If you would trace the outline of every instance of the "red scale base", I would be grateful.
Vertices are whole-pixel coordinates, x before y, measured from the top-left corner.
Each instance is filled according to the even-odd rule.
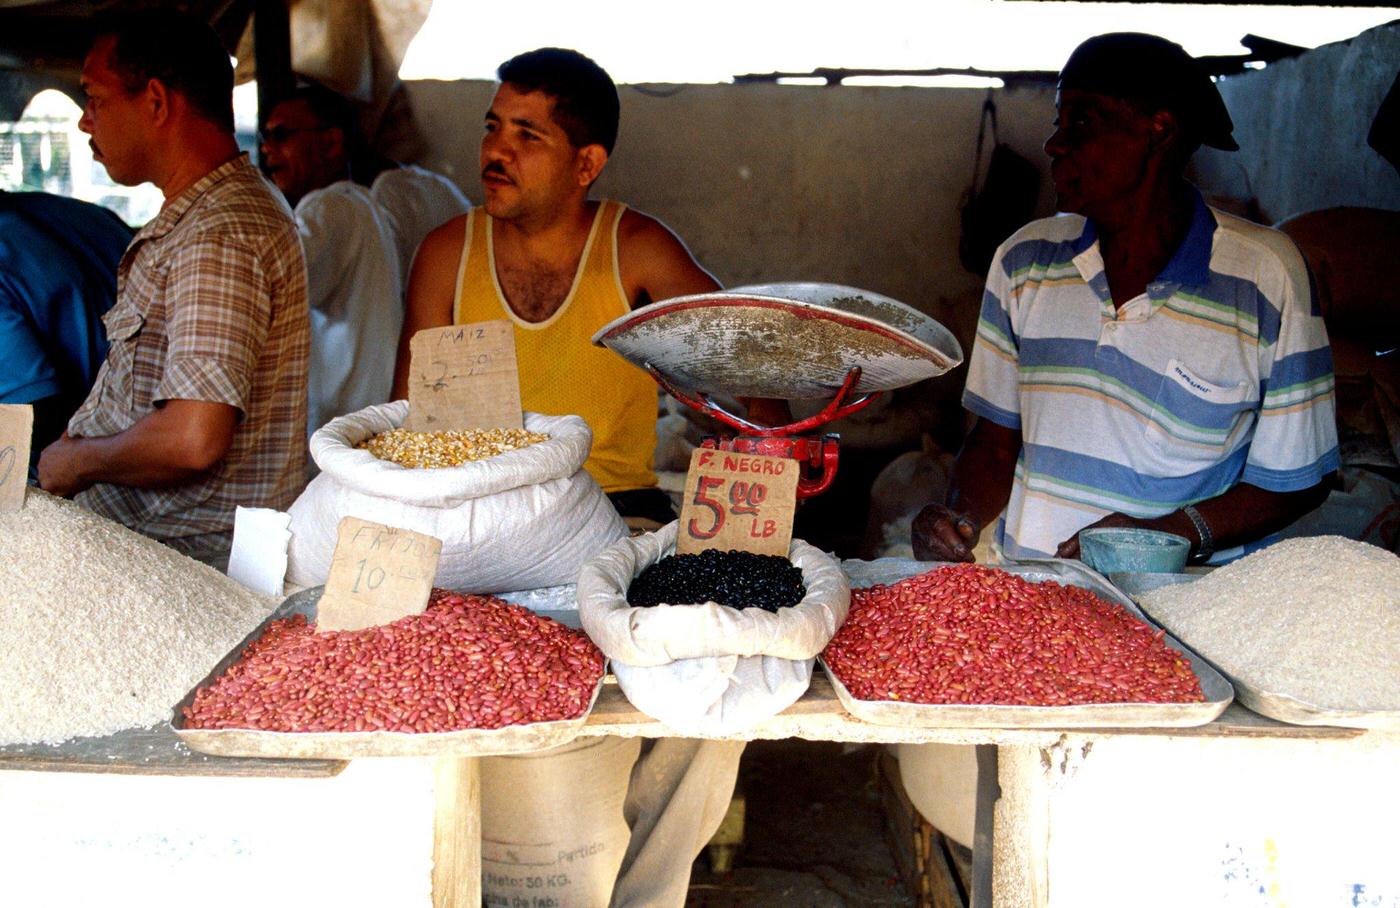
[[[706,436],[701,443],[702,447],[739,453],[784,457],[797,460],[805,466],[797,487],[797,497],[804,500],[827,490],[835,478],[839,456],[839,437],[835,434],[807,434],[835,420],[858,411],[874,400],[875,394],[864,394],[853,400],[849,399],[861,376],[860,367],[851,368],[836,395],[819,413],[787,425],[770,427],[759,426],[729,412],[717,404],[706,394],[694,394],[681,390],[654,366],[648,365],[648,371],[663,389],[685,405],[734,429],[740,434],[732,436]]]

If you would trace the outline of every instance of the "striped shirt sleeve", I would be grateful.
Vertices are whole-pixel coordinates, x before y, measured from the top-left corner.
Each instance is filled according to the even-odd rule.
[[[1019,343],[1012,325],[1010,310],[1013,282],[1004,257],[1007,247],[1002,246],[993,261],[984,293],[963,398],[964,407],[975,414],[1009,429],[1019,429],[1021,425],[1019,389]]]
[[[1273,344],[1261,344],[1260,375],[1264,377],[1260,412],[1241,480],[1271,491],[1284,492],[1309,488],[1340,466],[1335,418],[1334,377],[1328,337],[1313,294],[1307,266],[1291,242],[1279,235],[1274,249],[1277,266],[1272,275],[1259,277],[1259,290],[1266,297],[1260,326],[1261,342],[1274,333]]]

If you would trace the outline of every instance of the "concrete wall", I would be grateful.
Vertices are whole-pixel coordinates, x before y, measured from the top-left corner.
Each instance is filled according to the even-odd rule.
[[[1194,162],[1201,182],[1216,191],[1242,199],[1255,198],[1264,222],[1273,223],[1303,212],[1340,205],[1400,209],[1400,173],[1365,143],[1371,121],[1400,68],[1400,25],[1399,21],[1367,31],[1348,42],[1326,45],[1298,57],[1273,64],[1262,70],[1222,80],[1220,86],[1236,126],[1235,136],[1242,149],[1234,154],[1205,149]]]
[[[972,177],[975,138],[983,91],[972,89],[801,87],[769,85],[624,86],[620,143],[597,189],[663,219],[726,285],[768,280],[823,280],[851,284],[893,296],[945,320],[965,340],[975,315],[981,280],[957,263],[958,204]],[[1204,149],[1195,162],[1195,179],[1211,194],[1255,201],[1266,223],[1323,206],[1352,205],[1400,209],[1400,174],[1364,142],[1367,130],[1400,60],[1400,22],[1221,83],[1242,151],[1230,154]],[[480,199],[476,165],[482,118],[494,88],[488,82],[414,82],[407,94],[422,136],[420,161],[454,177],[473,198]],[[1042,144],[1054,113],[1051,88],[996,91],[1003,140],[1045,170]],[[1053,192],[1045,174],[1037,214],[1053,210]]]
[[[982,279],[964,270],[957,260],[958,203],[972,177],[977,127],[984,92],[971,89],[789,87],[773,85],[624,86],[620,141],[597,190],[656,216],[671,226],[725,285],[774,280],[820,280],[851,284],[888,295],[945,319],[966,340],[975,317]],[[494,86],[482,82],[418,82],[409,84],[409,98],[425,143],[424,165],[449,173],[478,201],[477,154],[482,119]],[[1002,140],[1045,169],[1041,146],[1053,114],[1053,91],[1020,89],[997,92]],[[1043,178],[1038,213],[1049,213],[1053,200],[1048,175]]]

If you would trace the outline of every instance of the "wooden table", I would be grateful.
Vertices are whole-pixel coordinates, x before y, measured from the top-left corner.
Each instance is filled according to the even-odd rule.
[[[1068,867],[1064,854],[1076,852],[1072,839],[1051,847],[1056,816],[1079,828],[1114,809],[1113,794],[1093,785],[1098,775],[1109,781],[1141,768],[1141,786],[1180,791],[1179,802],[1150,820],[1159,852],[1168,852],[1174,837],[1190,837],[1202,820],[1229,827],[1232,805],[1193,804],[1230,762],[1259,760],[1253,791],[1237,785],[1238,809],[1246,813],[1255,801],[1272,799],[1268,788],[1295,763],[1314,764],[1307,752],[1323,748],[1323,760],[1337,764],[1329,776],[1317,778],[1310,796],[1296,800],[1316,813],[1302,824],[1313,829],[1348,828],[1349,804],[1374,787],[1386,792],[1375,807],[1386,815],[1385,829],[1400,813],[1400,735],[1343,728],[1289,725],[1261,716],[1234,702],[1212,723],[1188,728],[1046,729],[889,727],[869,724],[846,713],[825,674],[817,673],[807,694],[785,711],[736,737],[748,740],[794,738],[821,741],[897,744],[939,743],[976,746],[979,775],[972,900],[973,908],[1091,906],[1208,904],[1220,899],[1192,900],[1164,890],[1156,902],[1147,893],[1098,888],[1102,873],[1097,862]],[[582,734],[659,737],[669,733],[664,725],[636,711],[615,684],[605,686]],[[1332,873],[1355,872],[1358,882],[1384,870],[1378,853],[1369,863],[1328,869]],[[1354,829],[1357,840],[1395,841],[1375,824]],[[1255,855],[1240,854],[1232,879],[1245,881]],[[1162,853],[1160,861],[1147,861],[1166,874],[1183,857]],[[1196,860],[1195,873],[1210,875],[1216,868]],[[1354,904],[1400,905],[1399,885],[1393,901]],[[1051,901],[1051,877],[1062,900]],[[1133,794],[1125,790],[1122,801],[1130,804]]]
[[[874,725],[851,716],[843,707],[825,674],[817,671],[807,692],[788,709],[739,735],[724,737],[735,740],[767,740],[793,738],[822,741],[864,743],[933,743],[1011,745],[1050,745],[1069,732],[1063,729],[917,728]],[[1366,734],[1363,730],[1289,725],[1263,717],[1233,702],[1218,719],[1202,726],[1172,729],[1160,728],[1078,730],[1074,733],[1183,737],[1245,737],[1327,739],[1347,739]],[[634,709],[615,683],[606,683],[582,731],[582,736],[665,737],[675,734],[662,723]]]
[[[1290,778],[1295,766],[1315,767],[1319,759],[1334,769],[1324,778],[1315,778],[1287,797],[1315,814],[1308,822],[1344,831],[1362,791],[1388,825],[1400,811],[1392,770],[1400,770],[1400,736],[1352,729],[1283,725],[1234,704],[1209,725],[1180,729],[931,729],[876,726],[847,715],[824,675],[817,673],[808,692],[789,709],[734,738],[749,740],[789,738],[857,743],[946,743],[978,746],[982,769],[978,827],[979,883],[973,904],[1024,906],[1051,908],[1071,904],[1157,904],[1145,893],[1107,892],[1099,903],[1085,897],[1093,889],[1092,869],[1076,859],[1076,839],[1086,848],[1106,847],[1093,828],[1117,824],[1114,837],[1143,837],[1147,828],[1171,827],[1170,811],[1163,812],[1162,796],[1179,807],[1180,827],[1151,837],[1159,852],[1172,837],[1239,824],[1258,799],[1257,790],[1222,813],[1196,801],[1202,789],[1221,797],[1217,786],[1207,784],[1235,766],[1245,769],[1237,791],[1249,778]],[[188,753],[168,729],[156,728],[54,747],[0,748],[0,781],[18,782],[61,772],[244,779],[246,798],[262,797],[260,789],[350,777],[361,763],[373,764],[377,778],[347,786],[347,797],[375,798],[392,789],[399,800],[412,803],[424,785],[432,790],[415,810],[394,822],[431,824],[431,905],[475,907],[480,904],[480,796],[476,758],[357,760],[353,762],[219,758]],[[585,736],[666,737],[668,727],[634,710],[615,683],[605,686],[581,734]],[[1113,802],[1141,798],[1143,792],[1157,791],[1141,808],[1154,813],[1149,822],[1136,823]],[[1365,861],[1355,866],[1356,885],[1390,885],[1384,871]],[[1240,854],[1238,873],[1262,875],[1252,852]],[[1164,872],[1190,856],[1164,854],[1153,864]],[[1369,855],[1362,837],[1377,833],[1362,823],[1352,853]],[[1126,768],[1130,780],[1139,769],[1140,783],[1114,797]],[[403,835],[388,827],[363,834]],[[0,787],[0,814],[5,812],[4,792],[20,789]],[[1279,835],[1299,837],[1291,825]]]

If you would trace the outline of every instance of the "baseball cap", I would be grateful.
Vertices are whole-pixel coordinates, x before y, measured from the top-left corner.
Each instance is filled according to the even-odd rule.
[[[1076,48],[1060,72],[1058,88],[1090,91],[1171,111],[1205,145],[1231,152],[1239,147],[1232,136],[1233,124],[1219,91],[1203,67],[1179,45],[1158,36],[1140,33],[1122,32],[1099,35],[1088,39]]]

